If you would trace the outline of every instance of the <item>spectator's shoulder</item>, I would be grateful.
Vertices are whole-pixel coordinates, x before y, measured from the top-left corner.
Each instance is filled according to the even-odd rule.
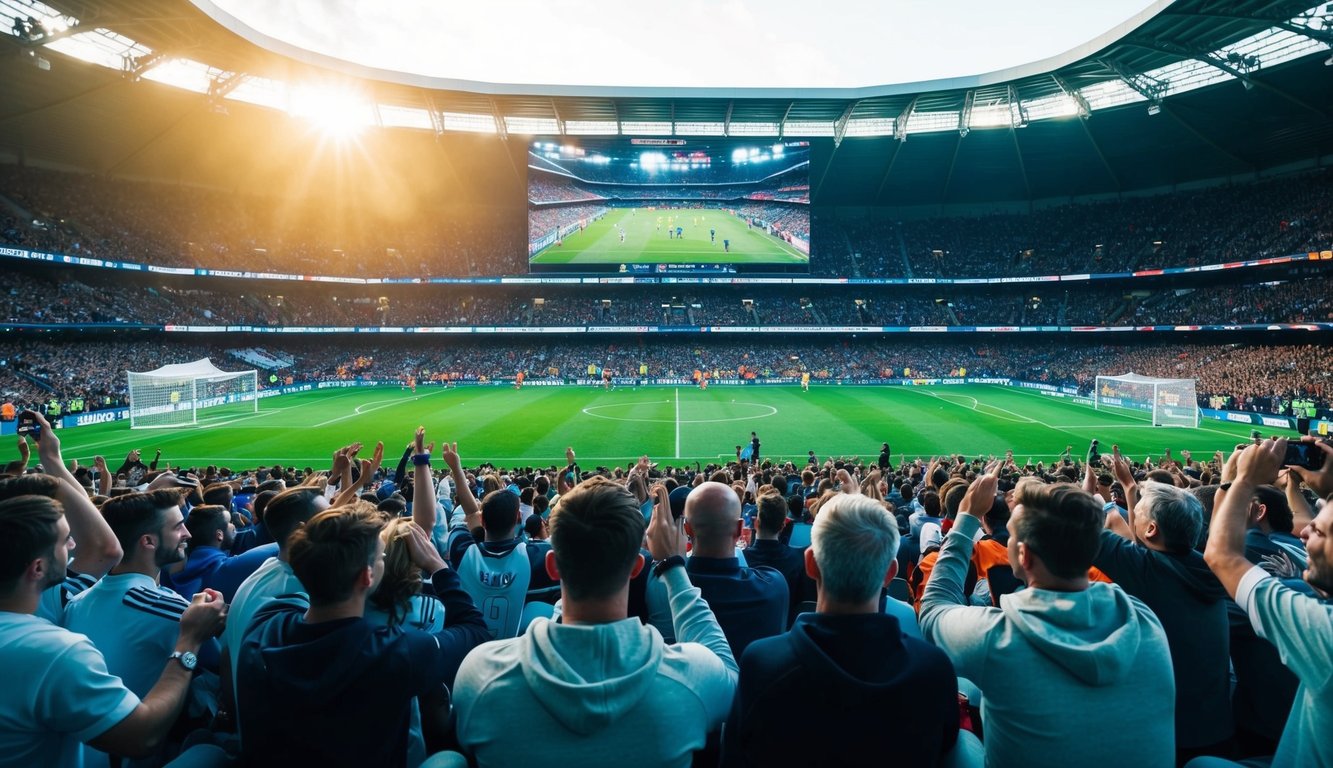
[[[132,588],[125,593],[121,603],[132,610],[177,622],[189,604],[181,595],[169,590],[141,586]]]

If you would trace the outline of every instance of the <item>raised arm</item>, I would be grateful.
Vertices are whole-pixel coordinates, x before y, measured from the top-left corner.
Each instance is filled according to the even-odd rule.
[[[33,414],[40,428],[37,444],[37,452],[44,471],[58,480],[59,485],[56,498],[64,508],[65,516],[77,546],[75,570],[79,573],[99,578],[120,562],[124,552],[113,532],[82,487],[65,466],[62,455],[60,440],[43,415],[35,412],[27,412]]]
[[[26,470],[30,460],[30,449],[25,436],[21,435],[17,439],[17,444],[19,455],[19,459],[6,465],[5,470],[5,474],[12,475],[22,475]]]
[[[959,674],[979,683],[985,676],[985,651],[988,646],[987,629],[991,623],[998,622],[999,609],[969,606],[964,586],[975,534],[980,527],[979,515],[992,504],[998,484],[998,467],[994,467],[972,483],[960,504],[956,523],[947,535],[922,597],[919,619],[921,630],[926,639],[941,647],[952,659]]]
[[[567,463],[566,468],[560,472],[557,478],[557,493],[562,496],[572,489],[573,485],[568,480],[568,476],[576,470],[575,457],[574,449],[570,445],[565,452]]]
[[[437,514],[435,492],[431,467],[431,454],[435,443],[426,444],[424,426],[419,426],[414,433],[413,455],[414,475],[412,517],[417,526],[429,534],[434,530]]]
[[[105,496],[109,494],[112,487],[113,479],[111,473],[104,457],[99,455],[94,457],[94,465],[98,473],[98,494]]]
[[[685,571],[684,556],[686,549],[686,537],[683,518],[675,518],[670,509],[669,496],[664,485],[658,484],[651,489],[654,500],[653,510],[646,532],[647,546],[654,559],[659,562],[673,557],[676,564],[665,571],[661,577],[666,587],[677,642],[698,643],[708,648],[720,659],[732,686],[736,683],[739,669],[726,638],[713,612],[701,595],[700,590],[692,585]]]
[[[446,442],[442,444],[442,454],[450,472],[456,491],[458,505],[465,511],[465,524],[470,531],[482,526],[481,508],[464,473],[456,442],[451,444]]]
[[[1224,486],[1218,491],[1204,555],[1206,562],[1227,590],[1228,594],[1235,600],[1242,577],[1254,566],[1245,556],[1245,537],[1250,501],[1257,486],[1274,482],[1286,451],[1287,439],[1266,440],[1259,444],[1246,446],[1235,460],[1235,475],[1228,489]]]

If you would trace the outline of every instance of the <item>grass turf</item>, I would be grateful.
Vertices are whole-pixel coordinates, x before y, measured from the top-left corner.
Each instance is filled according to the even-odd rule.
[[[531,261],[538,264],[676,263],[680,264],[721,263],[807,264],[810,259],[791,245],[756,228],[748,229],[745,221],[717,209],[659,209],[613,208],[599,220],[592,222],[582,231],[566,237],[561,245],[552,245],[535,255]],[[678,239],[668,237],[668,220],[683,228],[682,238]],[[624,227],[626,242],[620,242],[618,227]],[[730,252],[724,251],[723,240],[730,240]],[[716,237],[710,241],[709,229],[716,229]]]
[[[889,441],[896,459],[960,452],[970,456],[996,454],[1012,447],[1017,461],[1054,459],[1070,444],[1076,456],[1086,452],[1090,439],[1099,439],[1105,452],[1115,443],[1134,459],[1187,448],[1201,460],[1247,439],[1251,427],[1205,420],[1198,429],[1151,427],[1140,414],[1096,412],[1092,407],[1002,386],[881,387],[814,385],[808,394],[793,386],[715,386],[704,392],[692,387],[528,387],[518,392],[509,387],[420,388],[415,396],[397,387],[339,389],[288,395],[262,400],[258,414],[241,410],[205,411],[200,426],[131,431],[126,421],[62,430],[65,457],[90,464],[94,454],[105,455],[113,470],[131,448],[141,448],[147,459],[157,448],[170,465],[219,464],[240,469],[275,463],[326,467],[335,449],[350,442],[385,442],[386,465],[393,466],[419,423],[427,428],[427,440],[456,442],[467,466],[490,461],[502,466],[563,464],[564,447],[572,444],[582,465],[625,463],[645,453],[662,464],[729,460],[754,429],[762,441],[762,458],[803,460],[810,449],[822,460],[830,456],[877,456],[881,442]]]

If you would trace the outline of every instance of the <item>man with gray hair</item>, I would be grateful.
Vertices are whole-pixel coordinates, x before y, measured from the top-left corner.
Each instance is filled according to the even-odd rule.
[[[753,642],[742,658],[738,693],[724,730],[725,765],[772,765],[857,764],[879,753],[905,765],[935,765],[955,746],[959,731],[957,680],[947,654],[921,640],[904,636],[897,619],[880,611],[881,591],[897,573],[898,524],[882,503],[858,494],[839,494],[822,507],[812,528],[812,543],[803,556],[807,573],[817,584],[817,612],[801,614],[790,632]],[[791,710],[794,702],[816,703],[803,709],[801,728],[791,729]]]
[[[1160,618],[1170,649],[1176,686],[1176,750],[1180,762],[1202,755],[1230,756],[1233,746],[1234,725],[1230,700],[1229,659],[1229,630],[1224,589],[1195,548],[1203,526],[1203,508],[1198,498],[1183,489],[1150,480],[1137,485],[1131,480],[1126,495],[1139,500],[1130,508],[1128,526],[1120,526],[1120,536],[1110,530],[1102,531],[1100,548],[1092,563],[1129,594],[1142,600]],[[1108,523],[1118,524],[1121,519],[1118,512],[1112,511]]]

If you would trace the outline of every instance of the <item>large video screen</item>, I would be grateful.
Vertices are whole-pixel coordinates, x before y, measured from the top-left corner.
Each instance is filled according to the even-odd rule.
[[[535,139],[528,148],[529,255],[532,271],[614,271],[631,273],[721,269],[741,271],[808,271],[810,256],[810,147],[809,142],[704,138],[630,138],[578,139]]]

